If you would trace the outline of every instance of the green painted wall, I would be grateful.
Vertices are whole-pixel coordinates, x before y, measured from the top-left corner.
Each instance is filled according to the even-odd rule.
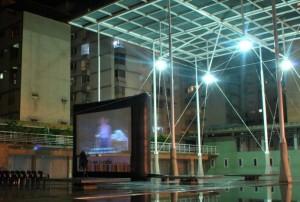
[[[204,142],[205,145],[213,145],[217,147],[217,151],[219,154],[215,159],[215,167],[208,166],[207,170],[207,174],[249,174],[264,173],[265,169],[265,156],[263,151],[255,151],[241,152],[237,152],[237,149],[235,141],[233,137],[220,137],[218,138],[213,138],[209,139]],[[289,159],[290,159],[292,175],[300,177],[300,150],[289,150]],[[278,150],[270,152],[270,157],[272,160],[272,172],[279,174],[280,162],[280,154]],[[224,162],[226,158],[228,161],[228,167],[225,167]],[[239,159],[243,160],[242,161],[242,166],[239,165]],[[256,159],[256,167],[254,164],[254,159]]]

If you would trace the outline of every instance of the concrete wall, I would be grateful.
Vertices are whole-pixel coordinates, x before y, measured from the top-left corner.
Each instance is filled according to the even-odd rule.
[[[207,173],[210,174],[247,174],[264,173],[265,169],[265,157],[264,152],[260,150],[256,151],[238,152],[236,147],[236,143],[233,137],[218,137],[214,138],[211,138],[205,141],[204,144],[211,145],[215,145],[219,154],[216,158],[215,163],[215,167],[209,167]],[[300,150],[295,148],[289,150],[289,157],[292,175],[299,177],[300,175],[298,169],[300,166]],[[272,160],[272,172],[279,175],[280,165],[280,154],[278,150],[270,151],[270,157]],[[228,167],[224,167],[224,160],[227,159],[228,163]],[[239,165],[239,159],[242,159],[242,166]],[[254,159],[256,159],[256,165],[254,165]]]
[[[24,171],[31,170],[42,171],[46,174],[49,174],[50,178],[66,178],[70,177],[72,172],[71,168],[72,163],[71,159],[72,159],[72,149],[46,149],[40,148],[42,149],[36,151],[31,148],[27,146],[26,148],[22,147],[13,146],[8,144],[0,144],[0,169],[15,170],[26,170]]]
[[[70,38],[70,26],[66,24],[58,22],[42,17],[30,13],[24,12],[23,25],[22,59],[21,96],[20,119],[25,120],[36,119],[41,122],[52,122],[50,123],[70,122]]]
[[[227,110],[226,106],[227,102],[224,97],[221,93],[217,88],[216,86],[212,85],[213,86],[209,86],[207,102],[206,108],[205,119],[204,117],[205,123],[204,121],[205,127],[211,127],[221,125],[223,125],[227,123],[226,114],[227,113],[226,108]]]

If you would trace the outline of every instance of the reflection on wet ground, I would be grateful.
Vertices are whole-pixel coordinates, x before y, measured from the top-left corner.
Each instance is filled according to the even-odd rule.
[[[153,180],[145,182],[125,182],[103,183],[99,184],[96,190],[84,191],[74,186],[69,182],[59,182],[51,181],[47,182],[45,186],[22,187],[12,186],[8,187],[0,186],[0,202],[27,202],[31,201],[36,202],[63,202],[74,201],[121,202],[126,201],[139,202],[151,202],[182,201],[186,202],[193,201],[207,202],[222,201],[250,202],[267,201],[300,201],[300,184],[294,180],[292,187],[283,184],[279,185],[277,179],[268,179],[257,181],[245,181],[239,178],[225,177],[224,178],[203,180],[199,185],[185,185],[173,183],[164,183],[157,180]]]

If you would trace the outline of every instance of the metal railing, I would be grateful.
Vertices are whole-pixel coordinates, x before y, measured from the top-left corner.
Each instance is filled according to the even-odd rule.
[[[198,152],[198,148],[197,145],[187,144],[176,144],[176,151],[179,153],[196,153]],[[201,147],[202,154],[218,155],[216,147],[217,146],[203,145]],[[161,151],[166,152],[170,152],[171,147],[171,143],[167,143],[159,142],[158,145],[158,150]],[[151,142],[151,151],[154,151],[154,142]]]
[[[36,145],[42,147],[64,148],[72,148],[73,146],[73,136],[58,135],[48,134],[28,133],[23,132],[5,131],[0,131],[0,142],[4,142],[14,144],[15,144]]]
[[[14,144],[37,145],[41,147],[60,148],[73,148],[73,136],[59,135],[48,134],[28,133],[23,132],[5,131],[0,131],[0,142],[4,142]],[[197,146],[189,144],[176,144],[176,151],[179,153],[197,153]],[[217,154],[216,146],[202,145],[202,154],[218,155]],[[160,151],[169,152],[171,148],[171,144],[167,143],[159,142],[158,145],[158,150]],[[154,151],[154,142],[151,142],[151,151]]]

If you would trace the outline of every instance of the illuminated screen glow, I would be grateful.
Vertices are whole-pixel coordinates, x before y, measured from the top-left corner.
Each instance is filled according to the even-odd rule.
[[[131,107],[123,108],[98,112],[89,113],[76,115],[76,129],[77,137],[76,141],[77,145],[77,156],[83,151],[87,154],[88,162],[87,170],[94,172],[129,172],[131,140]]]

